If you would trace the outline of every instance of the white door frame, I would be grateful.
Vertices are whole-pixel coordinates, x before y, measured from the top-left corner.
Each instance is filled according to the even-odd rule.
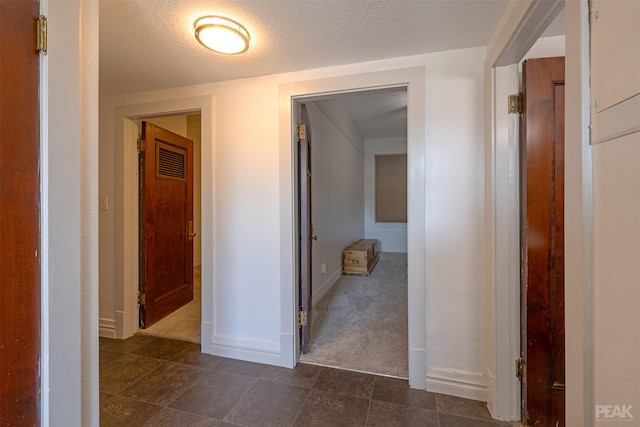
[[[356,94],[364,91],[361,89],[357,89],[330,93],[316,94],[303,97],[292,97],[292,125],[294,125],[293,131],[295,132],[297,127],[296,124],[300,121],[299,117],[300,105],[313,102],[333,99],[334,96],[348,94]],[[298,204],[299,202],[298,197],[299,191],[297,185],[297,177],[294,175],[294,212],[296,213],[294,217],[296,233],[299,233],[299,229],[300,225],[297,221],[297,213],[299,208]],[[296,268],[295,277],[299,278],[297,267],[301,264],[298,256],[299,250],[298,245],[299,239],[296,234],[294,238],[294,254],[296,254],[295,264]],[[379,87],[375,88],[368,88],[366,92],[389,89],[393,87],[399,90],[407,90],[407,84]],[[295,163],[294,167],[296,175],[298,170],[297,152],[298,148],[297,139],[296,135],[293,140],[293,149],[296,157],[294,159]],[[296,346],[296,352],[295,361],[299,360],[299,356],[301,343],[297,341]],[[294,301],[300,301],[299,294],[299,283],[296,282],[296,293]],[[312,299],[318,298],[318,295],[312,293]],[[407,249],[407,258],[411,257]],[[310,308],[314,305],[312,300]],[[405,121],[405,126],[408,124]],[[297,337],[299,340],[299,333]]]
[[[565,4],[564,0],[523,0],[510,3],[497,32],[489,43],[485,71],[485,170],[486,280],[489,299],[488,314],[487,403],[493,416],[502,419],[520,419],[520,386],[514,375],[514,364],[520,349],[520,328],[519,311],[508,308],[519,304],[519,239],[513,221],[519,211],[517,174],[509,168],[518,164],[518,151],[510,144],[506,103],[500,98],[509,88],[513,69],[508,68],[520,61]],[[567,425],[591,425],[593,416],[592,380],[593,350],[589,345],[592,334],[592,254],[583,249],[592,247],[592,214],[588,125],[589,120],[588,5],[587,1],[566,1],[566,75],[572,77],[567,83],[566,103],[567,107],[565,138],[567,158],[574,158],[576,162],[568,162],[565,168],[565,215],[575,219],[575,226],[565,229],[566,269],[565,273],[566,303],[567,377]]]
[[[116,302],[115,334],[117,338],[125,338],[134,334],[138,329],[137,293],[138,285],[138,170],[135,139],[137,132],[134,119],[152,116],[197,112],[201,113],[201,171],[203,177],[213,177],[214,151],[212,141],[213,98],[209,96],[186,98],[117,107],[114,113],[114,141],[121,141],[115,144],[114,157],[118,165],[116,169],[116,188],[121,194],[114,198],[114,205],[123,207],[116,210],[116,222],[123,225],[122,230],[116,233],[115,247],[120,251],[115,257],[116,282],[114,298]],[[214,219],[212,215],[202,215],[203,212],[213,213],[213,179],[203,179],[201,183],[202,283],[202,303],[201,344],[203,352],[211,352],[211,338],[213,330],[213,259]]]
[[[537,0],[510,2],[501,26],[502,30],[489,45],[485,70],[485,106],[486,110],[485,135],[485,225],[486,247],[486,282],[488,299],[487,350],[487,402],[489,410],[495,418],[506,420],[521,420],[521,390],[519,382],[515,375],[515,362],[520,354],[520,304],[519,167],[519,154],[515,124],[508,118],[505,95],[518,86],[516,66],[526,54],[563,7],[564,0],[541,1]]]
[[[313,96],[373,89],[392,86],[407,86],[407,147],[409,179],[408,186],[408,252],[409,382],[412,388],[426,389],[426,383],[426,273],[426,264],[425,189],[425,67],[412,67],[408,68],[336,77],[280,85],[279,137],[280,159],[280,199],[281,213],[280,217],[281,303],[281,365],[291,367],[297,363],[299,347],[299,337],[297,325],[297,287],[295,235],[296,237],[295,168],[294,124],[293,105],[295,99]]]

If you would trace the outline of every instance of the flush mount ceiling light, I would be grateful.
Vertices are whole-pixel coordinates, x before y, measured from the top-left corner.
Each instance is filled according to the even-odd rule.
[[[230,19],[218,16],[206,16],[198,19],[194,25],[196,38],[205,47],[216,52],[227,54],[235,54],[242,53],[248,50],[250,37],[248,31],[239,23]]]

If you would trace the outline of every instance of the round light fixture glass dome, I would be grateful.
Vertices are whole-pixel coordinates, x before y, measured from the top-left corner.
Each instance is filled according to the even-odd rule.
[[[247,30],[239,23],[230,19],[218,16],[206,16],[198,19],[194,24],[195,30],[195,36],[200,43],[207,48],[216,52],[226,54],[235,54],[242,53],[248,50],[249,46],[250,36]]]

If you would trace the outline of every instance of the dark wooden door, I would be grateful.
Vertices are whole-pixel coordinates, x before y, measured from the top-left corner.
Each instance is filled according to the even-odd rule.
[[[526,378],[523,384],[524,413],[528,425],[545,426],[565,426],[565,335],[564,312],[564,57],[526,60],[523,66],[524,101],[522,158],[523,242],[523,354],[526,366]]]
[[[302,321],[300,326],[301,334],[301,353],[306,354],[309,350],[310,338],[311,316],[312,244],[311,213],[311,131],[308,114],[305,104],[300,104],[300,121],[298,125],[298,177],[299,199],[299,258],[300,310]]]
[[[0,426],[34,426],[40,424],[40,382],[39,375],[40,353],[40,180],[39,169],[40,148],[39,97],[39,55],[36,49],[36,20],[39,14],[39,1],[0,0],[0,374]]]
[[[139,202],[140,222],[140,327],[146,328],[187,303],[193,300],[193,207],[193,141],[146,122],[141,123],[141,133],[144,146],[139,155],[140,177]]]

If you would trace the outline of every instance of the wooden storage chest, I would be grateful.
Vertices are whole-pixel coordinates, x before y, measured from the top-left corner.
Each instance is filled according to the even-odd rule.
[[[343,264],[343,274],[358,274],[368,276],[379,259],[379,241],[376,239],[361,239],[344,249]]]

